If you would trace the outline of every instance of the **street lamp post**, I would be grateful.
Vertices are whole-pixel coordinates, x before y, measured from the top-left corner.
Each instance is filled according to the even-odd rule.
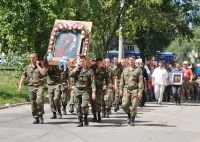
[[[123,50],[123,42],[122,31],[122,27],[120,23],[119,34],[119,48],[118,61],[122,61],[120,60],[122,59],[124,55],[122,54],[124,53]],[[121,5],[120,4],[121,10],[123,8],[124,4],[124,0],[122,0]],[[121,16],[122,16],[122,15],[121,14]],[[120,17],[120,19],[121,19],[121,18]]]

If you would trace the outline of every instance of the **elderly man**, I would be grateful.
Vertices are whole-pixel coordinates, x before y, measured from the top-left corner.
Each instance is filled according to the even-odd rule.
[[[147,87],[148,89],[148,82],[147,84],[148,80],[148,77],[147,70],[143,65],[142,59],[140,58],[138,58],[137,60],[136,58],[135,65],[142,70],[143,77],[144,89],[142,93],[142,98],[139,102],[139,106],[142,107],[143,107],[145,103],[147,100],[146,94],[145,91]],[[150,73],[150,72],[148,69],[149,73]]]
[[[191,96],[195,96],[193,95],[194,93],[193,86],[192,82],[193,76],[192,70],[188,67],[188,61],[184,61],[183,64],[183,68],[182,68],[184,72],[185,77],[185,81],[183,85],[182,98],[181,97],[182,102],[184,102],[188,103],[188,95],[190,94]]]

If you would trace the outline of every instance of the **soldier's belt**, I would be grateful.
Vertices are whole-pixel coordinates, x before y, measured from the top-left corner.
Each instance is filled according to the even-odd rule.
[[[76,86],[76,88],[78,88],[80,90],[86,90],[87,87],[86,86],[82,87],[84,86]]]
[[[139,88],[135,86],[134,86],[129,86],[128,85],[127,90],[134,90]]]

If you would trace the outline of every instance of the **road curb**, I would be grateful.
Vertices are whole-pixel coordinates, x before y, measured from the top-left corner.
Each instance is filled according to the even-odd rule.
[[[30,104],[30,102],[26,102],[22,103],[14,104],[10,105],[0,106],[0,109],[3,109],[10,108],[22,105]]]

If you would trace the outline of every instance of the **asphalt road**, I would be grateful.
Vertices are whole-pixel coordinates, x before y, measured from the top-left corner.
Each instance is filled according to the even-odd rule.
[[[187,106],[184,104],[180,106],[176,106],[172,103],[165,103],[162,105],[158,105],[154,103],[147,103],[145,107],[141,108],[138,108],[138,113],[137,117],[135,121],[136,126],[128,126],[126,123],[126,116],[122,109],[121,109],[116,113],[112,111],[112,115],[108,118],[102,119],[102,123],[96,123],[90,122],[88,127],[76,127],[77,123],[76,115],[75,113],[71,114],[69,113],[61,119],[49,119],[52,114],[50,111],[49,104],[45,104],[44,124],[32,124],[33,118],[32,118],[30,109],[31,109],[30,105],[25,105],[4,109],[0,109],[0,142],[69,142],[200,142],[200,103],[189,103]],[[89,116],[89,120],[93,119],[91,113]]]

